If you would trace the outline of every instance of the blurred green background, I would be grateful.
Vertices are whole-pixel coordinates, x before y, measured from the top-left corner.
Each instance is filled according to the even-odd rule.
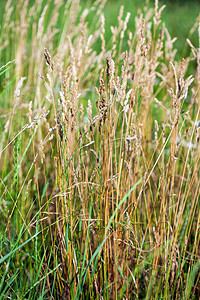
[[[196,28],[192,35],[189,35],[190,31],[198,17],[200,18],[200,0],[164,0],[159,2],[159,7],[167,5],[162,14],[162,20],[164,21],[169,32],[172,37],[177,37],[177,40],[174,45],[178,50],[177,57],[179,58],[188,54],[189,48],[187,45],[185,49],[186,39],[189,37],[195,47],[198,47],[198,33]],[[131,16],[129,21],[128,28],[134,31],[135,23],[135,18],[138,12],[143,12],[146,4],[147,5],[153,8],[154,6],[154,0],[108,0],[103,10],[105,17],[105,35],[107,44],[111,36],[110,26],[116,26],[120,8],[122,4],[124,7],[124,19],[127,12],[131,12]],[[0,14],[0,25],[6,13],[4,8],[7,0],[0,0],[1,5]],[[91,6],[96,0],[80,0],[81,6],[84,8]],[[94,22],[94,16],[91,12],[88,17],[87,20],[89,23]],[[43,1],[43,5],[48,4],[52,5],[52,1],[48,0]],[[29,4],[31,7],[35,0],[29,0]],[[12,0],[12,4],[17,4],[19,0]],[[67,2],[69,0],[63,0],[63,2]],[[60,22],[62,22],[62,18],[60,18]],[[57,24],[59,29],[59,24]],[[98,49],[98,44],[96,46]],[[2,25],[1,28],[2,31]]]
[[[165,9],[162,13],[162,19],[165,23],[168,30],[172,38],[177,36],[177,40],[174,45],[178,50],[177,57],[178,58],[186,55],[189,48],[187,45],[185,49],[186,41],[188,37],[196,47],[198,47],[198,35],[197,28],[191,36],[190,31],[198,17],[200,18],[200,1],[196,0],[164,0],[159,2],[159,7],[166,5]],[[145,5],[147,5],[153,8],[155,2],[152,0],[108,0],[105,6],[104,10],[105,18],[106,40],[108,41],[111,35],[110,26],[117,24],[117,18],[119,14],[119,10],[122,4],[124,7],[124,16],[127,12],[131,12],[131,16],[129,21],[128,28],[133,30],[135,26],[135,18],[138,14],[138,12],[143,12]],[[85,7],[93,2],[92,0],[86,1],[82,0],[83,6]]]

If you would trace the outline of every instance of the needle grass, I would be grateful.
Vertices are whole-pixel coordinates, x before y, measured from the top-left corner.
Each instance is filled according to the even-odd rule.
[[[108,45],[105,38],[106,19],[103,14],[104,1],[92,2],[83,10],[79,0],[59,1],[7,1],[1,29],[1,99],[0,192],[1,235],[0,250],[0,299],[199,299],[200,259],[199,235],[200,221],[199,188],[200,93],[200,45],[196,46],[187,40],[192,52],[180,61],[176,59],[175,38],[171,37],[162,19],[162,12],[165,6],[160,7],[156,0],[154,9],[146,7],[135,19],[135,32],[127,26],[132,14],[124,15],[124,7],[120,9],[116,25],[111,27],[112,36]],[[188,72],[189,67],[195,63],[196,67],[192,75]],[[88,21],[90,13],[96,15],[93,22]],[[194,31],[198,29],[200,42],[200,27],[196,21]]]

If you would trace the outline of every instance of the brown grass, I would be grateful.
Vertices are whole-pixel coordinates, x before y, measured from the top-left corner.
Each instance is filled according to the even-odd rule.
[[[160,299],[199,299],[199,225],[200,221],[199,206],[199,122],[200,52],[188,41],[192,54],[178,62],[175,58],[174,42],[161,19],[162,8],[155,0],[155,10],[147,9],[135,19],[136,32],[127,31],[127,24],[131,14],[124,16],[122,7],[119,14],[117,27],[112,27],[112,42],[108,50],[105,40],[105,22],[102,10],[105,1],[98,1],[82,13],[78,0],[70,0],[64,5],[59,1],[52,1],[53,11],[41,1],[36,1],[30,9],[28,1],[19,1],[12,17],[12,1],[6,2],[5,29],[2,39],[2,56],[7,60],[16,59],[9,74],[16,78],[10,88],[5,89],[3,96],[5,121],[1,145],[1,208],[5,238],[12,240],[14,230],[19,239],[15,245],[20,245],[19,254],[15,247],[4,247],[1,258],[2,272],[6,272],[5,283],[8,287],[4,293],[9,297],[22,294],[16,289],[18,275],[28,278],[22,296],[32,298],[45,292],[46,299]],[[12,270],[4,257],[10,251],[14,266],[26,260],[14,282],[8,284]],[[95,9],[95,27],[91,28],[85,17],[91,9]],[[188,67],[195,60],[197,68],[194,75],[188,74]],[[64,23],[58,32],[56,25],[62,10]],[[93,49],[94,44],[101,42],[101,51],[97,54]],[[27,250],[32,257],[25,258]],[[30,243],[21,245],[30,238]],[[7,43],[8,35],[11,40]]]

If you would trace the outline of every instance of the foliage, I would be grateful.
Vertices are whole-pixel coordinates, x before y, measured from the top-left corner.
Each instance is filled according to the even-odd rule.
[[[58,1],[7,1],[1,29],[1,101],[2,107],[1,114],[0,171],[1,175],[0,186],[1,241],[0,246],[0,299],[199,299],[200,256],[199,238],[200,211],[199,196],[199,175],[200,154],[199,150],[200,76],[200,52],[188,38],[189,54],[183,59],[176,58],[175,39],[171,37],[161,17],[164,6],[159,7],[156,0],[154,9],[146,7],[135,19],[135,30],[131,31],[127,24],[131,17],[130,13],[124,14],[124,6],[120,8],[117,25],[111,27],[112,36],[109,42],[105,37],[105,18],[103,12],[106,1],[96,1],[81,8],[80,0]],[[197,19],[192,30],[198,30],[200,39],[200,27]],[[95,16],[91,22],[90,14]]]

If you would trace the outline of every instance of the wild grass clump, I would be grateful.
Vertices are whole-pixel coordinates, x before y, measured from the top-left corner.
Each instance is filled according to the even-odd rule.
[[[80,0],[60,1],[37,1],[33,3],[28,1],[7,2],[1,32],[2,41],[1,52],[1,141],[0,145],[1,167],[0,193],[1,221],[0,294],[3,299],[199,299],[200,253],[199,246],[200,207],[199,203],[200,153],[199,148],[200,130],[200,50],[187,39],[191,52],[190,56],[176,60],[175,38],[171,37],[161,18],[164,5],[160,8],[156,0],[154,9],[145,8],[135,19],[136,28],[134,32],[127,28],[131,14],[124,15],[122,6],[115,26],[111,27],[112,36],[108,46],[105,41],[105,20],[102,10],[107,1],[95,1],[82,11]],[[191,62],[197,64],[193,74],[187,74]],[[91,25],[86,20],[90,12],[96,15]],[[200,26],[197,22],[194,28],[198,29],[200,42]],[[94,47],[99,48],[99,52],[93,51]]]

